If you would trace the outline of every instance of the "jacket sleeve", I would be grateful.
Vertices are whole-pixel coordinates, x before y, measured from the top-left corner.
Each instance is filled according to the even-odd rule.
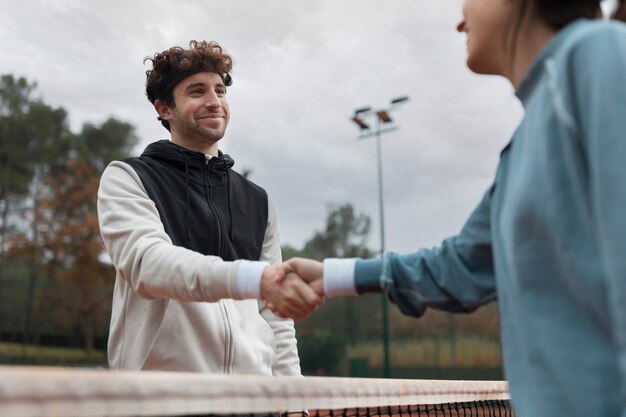
[[[261,315],[272,328],[276,345],[276,354],[274,362],[272,366],[273,375],[277,376],[286,375],[301,375],[300,363],[298,354],[295,327],[292,319],[284,319],[277,316],[273,313],[259,299],[259,310]],[[268,221],[260,260],[274,264],[282,262],[282,256],[281,251],[276,212],[268,196]]]
[[[576,102],[576,109],[580,122],[582,145],[586,151],[591,202],[590,211],[598,233],[597,240],[600,246],[600,256],[601,274],[606,281],[606,291],[611,321],[601,324],[611,328],[612,338],[619,356],[619,367],[621,375],[621,399],[626,398],[626,219],[624,212],[626,205],[626,90],[621,83],[626,70],[626,32],[621,24],[616,24],[613,31],[607,31],[590,38],[580,45],[574,56]],[[621,416],[626,417],[626,401],[622,400]]]
[[[386,253],[383,259],[357,260],[355,267],[355,284],[358,292],[385,292],[390,300],[396,304],[405,315],[421,316],[428,307],[455,312],[470,312],[496,298],[496,287],[492,256],[492,248],[490,224],[490,204],[493,186],[486,193],[464,226],[459,235],[444,240],[441,246],[433,249],[423,249],[409,255],[400,255],[393,253]]]
[[[137,173],[127,163],[115,161],[106,168],[101,178],[98,194],[97,206],[100,230],[104,244],[119,275],[140,297],[148,299],[173,299],[183,301],[199,301],[212,302],[225,298],[239,298],[236,284],[237,262],[226,262],[215,256],[207,256],[173,244],[164,229],[158,212],[153,202],[148,196]]]

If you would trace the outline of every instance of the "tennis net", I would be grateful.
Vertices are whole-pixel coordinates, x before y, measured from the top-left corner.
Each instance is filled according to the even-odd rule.
[[[347,378],[331,377],[272,377],[252,375],[214,375],[210,374],[148,371],[141,372],[42,367],[20,367],[0,366],[0,415],[10,417],[67,417],[135,416],[256,415],[290,412],[290,417],[307,409],[310,416],[330,417],[421,416],[515,416],[510,406],[507,384],[501,381],[456,381]]]

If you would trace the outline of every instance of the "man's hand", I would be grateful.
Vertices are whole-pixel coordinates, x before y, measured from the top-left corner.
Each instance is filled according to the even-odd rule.
[[[314,291],[321,296],[324,296],[323,283],[323,263],[315,260],[300,258],[292,258],[284,263],[290,271],[295,272],[300,278],[309,283],[309,284]]]
[[[261,281],[261,297],[272,311],[276,314],[282,317],[288,317],[298,320],[304,319],[308,316],[323,303],[322,296],[311,287],[296,274],[292,270],[288,263],[280,265],[274,265],[266,267],[263,273]]]
[[[323,266],[322,262],[301,258],[293,258],[279,266],[279,273],[275,274],[274,281],[277,285],[290,287],[291,290],[283,294],[288,298],[274,299],[263,298],[267,305],[274,313],[282,317],[289,317],[299,320],[303,319],[309,316],[317,307],[323,303],[323,283],[322,278],[323,270]],[[263,294],[263,280],[262,282],[262,296]]]

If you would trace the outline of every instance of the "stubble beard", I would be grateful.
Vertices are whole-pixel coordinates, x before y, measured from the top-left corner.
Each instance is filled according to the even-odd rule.
[[[213,129],[200,125],[197,121],[189,122],[183,118],[179,117],[178,120],[178,130],[183,137],[192,144],[203,145],[205,146],[214,144],[224,137],[226,125],[221,129]]]

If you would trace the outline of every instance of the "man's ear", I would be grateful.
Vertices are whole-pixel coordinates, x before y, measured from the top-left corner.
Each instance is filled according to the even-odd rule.
[[[172,117],[170,107],[163,102],[159,99],[157,99],[154,103],[154,107],[160,118],[161,119],[169,121]]]

